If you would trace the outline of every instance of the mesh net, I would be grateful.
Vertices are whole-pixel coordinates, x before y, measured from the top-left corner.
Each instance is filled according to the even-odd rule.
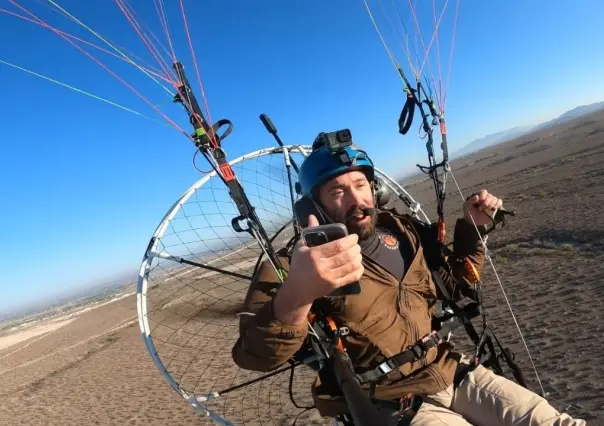
[[[151,340],[162,364],[178,385],[189,394],[204,396],[262,377],[263,373],[242,370],[232,362],[231,350],[239,335],[237,314],[241,308],[249,283],[249,279],[191,265],[183,265],[171,259],[155,257],[150,263],[150,269],[147,274],[147,315]],[[164,221],[163,232],[158,232],[155,251],[247,277],[252,277],[255,266],[263,254],[262,247],[246,232],[235,232],[230,221],[240,215],[224,184],[218,177],[213,176],[196,188],[174,208],[175,213]],[[232,165],[268,235],[275,238],[273,245],[277,250],[293,237],[292,204],[287,170],[281,151],[246,158]],[[319,418],[318,414],[295,407],[289,396],[290,371],[288,371],[209,400],[207,405],[210,410],[236,424],[289,424],[300,413],[299,422],[318,424],[330,422]],[[297,367],[292,386],[295,403],[301,406],[312,406],[309,389],[315,373],[307,367]],[[298,164],[303,160],[300,151],[291,154]],[[296,180],[295,170],[291,169],[292,181]]]

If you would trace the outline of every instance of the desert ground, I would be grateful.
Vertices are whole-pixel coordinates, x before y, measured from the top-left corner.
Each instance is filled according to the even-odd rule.
[[[601,213],[604,196],[604,113],[598,113],[534,133],[451,162],[453,173],[465,196],[483,187],[503,198],[505,207],[516,211],[506,227],[490,235],[488,240],[491,256],[530,351],[541,382],[552,404],[567,411],[596,425],[604,415],[604,353],[601,349],[604,321],[604,217]],[[170,387],[148,353],[137,322],[136,295],[132,295],[64,317],[48,319],[0,337],[0,425],[213,425],[207,416],[197,411]],[[189,266],[157,272],[149,283],[149,323],[152,341],[163,364],[183,388],[198,395],[219,391],[259,376],[236,368],[230,360],[230,350],[237,336],[238,314],[246,289],[246,282]],[[237,424],[291,424],[298,413],[298,424],[328,424],[312,410],[306,412],[293,406],[288,393],[289,373],[283,373],[213,400],[209,408]],[[513,349],[532,389],[539,390],[539,383],[494,274],[486,265],[483,280],[489,322],[505,345]],[[419,201],[430,217],[434,218],[434,194],[430,182],[420,177],[404,182],[406,189]],[[293,391],[297,405],[306,406],[311,402],[307,391],[313,372],[301,370],[294,375]],[[216,261],[213,265],[251,272],[254,250],[244,249],[227,260]],[[448,200],[445,206],[450,232],[463,202],[451,177],[447,186]],[[461,348],[468,348],[467,339],[460,331],[453,337]]]

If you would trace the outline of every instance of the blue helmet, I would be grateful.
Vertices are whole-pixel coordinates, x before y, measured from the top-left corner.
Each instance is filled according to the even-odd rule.
[[[332,152],[326,144],[325,144],[314,149],[302,163],[299,169],[297,190],[303,196],[312,198],[313,194],[313,190],[326,181],[335,176],[352,169],[361,168],[365,173],[369,181],[373,182],[375,176],[373,163],[365,151],[351,145],[342,148],[337,152]]]

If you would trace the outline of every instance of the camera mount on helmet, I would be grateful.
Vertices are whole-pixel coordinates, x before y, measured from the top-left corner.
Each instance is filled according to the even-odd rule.
[[[312,145],[313,150],[318,148],[324,145],[327,145],[329,149],[333,154],[340,151],[347,146],[352,145],[352,137],[350,129],[343,129],[331,132],[323,132],[319,133]]]
[[[302,196],[295,204],[295,216],[299,224],[304,228],[309,213],[314,213],[321,224],[323,219],[327,222],[331,221],[327,214],[322,210],[315,199],[317,190],[322,183],[344,172],[354,169],[363,171],[373,187],[375,198],[380,194],[378,182],[373,163],[365,151],[353,144],[352,136],[349,128],[335,131],[319,133],[312,145],[312,151],[301,164],[298,176],[298,181],[295,186],[296,192]],[[379,206],[377,197],[375,206]]]
[[[350,129],[343,129],[331,132],[321,132],[316,138],[312,146],[313,151],[323,146],[327,146],[329,152],[333,155],[339,155],[341,163],[347,164],[351,163],[352,160],[346,151],[345,148],[352,145],[352,135]]]

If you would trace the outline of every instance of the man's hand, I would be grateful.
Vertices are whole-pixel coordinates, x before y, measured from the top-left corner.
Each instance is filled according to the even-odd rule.
[[[278,293],[275,300],[275,314],[280,321],[291,324],[300,324],[305,320],[313,301],[322,297],[341,287],[359,280],[364,271],[360,246],[358,244],[358,236],[354,233],[343,238],[315,247],[307,247],[299,243],[294,249],[287,278]],[[310,215],[308,227],[318,226],[318,222],[315,216]]]
[[[483,226],[492,222],[492,218],[498,209],[502,207],[502,200],[494,196],[484,189],[483,189],[471,197],[465,202],[463,207],[464,213],[464,218],[468,223],[472,224],[472,218],[477,226]]]

